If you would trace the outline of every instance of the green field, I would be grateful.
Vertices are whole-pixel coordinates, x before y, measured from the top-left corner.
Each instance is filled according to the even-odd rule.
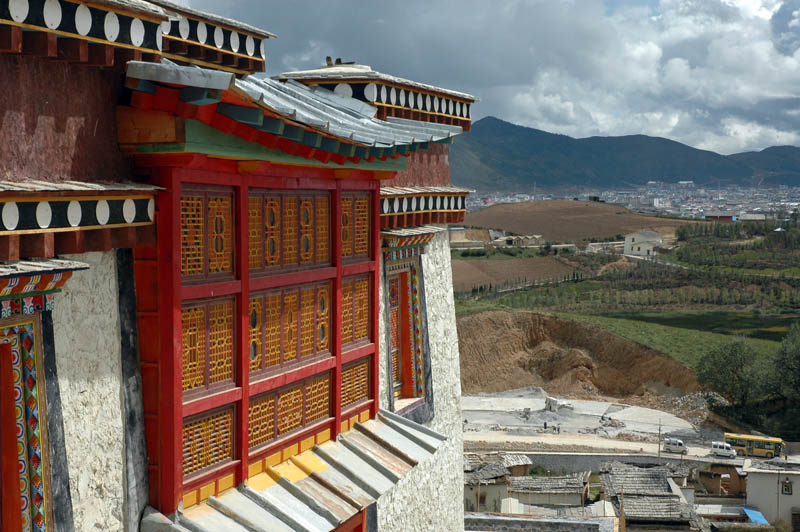
[[[555,313],[558,316],[597,326],[609,332],[667,354],[694,369],[701,356],[718,344],[730,342],[733,338],[730,334],[718,333],[679,326],[672,326],[640,320],[626,318],[563,313]],[[771,358],[780,346],[779,342],[760,339],[750,339],[749,341],[759,356],[764,359]],[[701,328],[705,326],[702,322],[702,314],[696,313],[695,318],[696,322]]]

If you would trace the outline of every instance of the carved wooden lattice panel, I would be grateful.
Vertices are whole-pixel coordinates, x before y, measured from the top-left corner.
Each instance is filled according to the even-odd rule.
[[[355,197],[354,220],[354,255],[367,255],[369,251],[369,199],[366,197]]]
[[[300,249],[300,261],[305,263],[314,261],[314,254],[315,250],[314,243],[314,199],[305,197],[300,199],[300,239],[299,243]]]
[[[354,337],[356,341],[362,339],[369,337],[369,283],[367,278],[362,278],[355,281],[354,295],[355,305]]]
[[[353,199],[350,197],[342,197],[341,202],[341,221],[342,225],[341,229],[342,251],[342,257],[348,257],[353,255],[353,233],[354,229],[353,224]]]
[[[249,448],[254,448],[265,443],[274,438],[275,434],[275,395],[268,395],[252,399],[249,406]]]
[[[205,221],[204,200],[203,196],[182,196],[180,202],[181,230],[181,275],[186,276],[202,275],[205,270],[205,250],[204,229]]]
[[[220,382],[233,379],[233,347],[234,329],[233,325],[234,305],[232,300],[209,305],[209,384]]]
[[[183,428],[183,474],[188,475],[205,468],[233,458],[233,416],[232,411],[228,410],[185,424]]]
[[[266,303],[266,351],[265,358],[266,368],[280,364],[281,360],[281,296],[278,294],[270,294],[265,297]]]
[[[264,320],[263,301],[262,297],[250,298],[249,307],[250,341],[249,350],[250,361],[249,364],[250,371],[254,371],[260,369],[262,365]]]
[[[314,353],[315,341],[314,343],[315,333],[315,288],[308,288],[301,290],[301,308],[300,331],[300,356],[307,356]]]
[[[205,382],[206,356],[206,310],[204,306],[186,308],[182,309],[182,387],[184,391],[203,386]]]
[[[208,196],[208,216],[209,220],[208,239],[208,273],[213,274],[233,271],[233,200],[231,196]]]
[[[342,408],[369,398],[369,361],[367,360],[342,370]]]
[[[278,424],[278,435],[280,435],[300,427],[303,422],[303,391],[302,384],[285,390],[279,393],[277,406],[278,410],[277,414]]]
[[[296,359],[298,354],[298,344],[299,298],[299,294],[297,290],[284,293],[283,298],[283,314],[284,318],[283,322],[284,340],[284,361],[288,361]]]
[[[283,214],[282,218],[283,232],[283,265],[293,265],[298,263],[298,197],[283,197]]]
[[[304,423],[308,424],[319,419],[325,418],[330,416],[330,376],[326,375],[317,379],[311,380],[306,384],[306,394],[305,419]]]
[[[329,230],[330,224],[329,217],[330,219],[329,197],[317,197],[315,200],[316,213],[315,217],[316,229],[316,261],[328,263],[330,259],[330,237]]]
[[[328,285],[319,286],[317,297],[317,351],[324,351],[329,349],[330,342],[329,338],[330,330],[330,290]]]
[[[261,198],[252,196],[248,198],[248,221],[249,243],[249,269],[258,269],[263,267],[264,259],[264,233],[261,228],[264,227],[262,204]]]
[[[353,341],[353,298],[354,282],[351,280],[342,282],[342,345]]]
[[[265,244],[266,262],[267,266],[276,266],[280,264],[281,260],[281,209],[280,198],[276,197],[267,197],[265,201]]]

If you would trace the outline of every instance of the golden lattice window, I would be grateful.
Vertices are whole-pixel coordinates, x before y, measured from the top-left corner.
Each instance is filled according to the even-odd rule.
[[[318,290],[316,311],[317,309],[317,351],[324,351],[329,349],[330,342],[329,338],[330,330],[330,290],[328,285],[321,285]]]
[[[233,193],[216,188],[210,191],[196,190],[189,188],[181,197],[180,203],[181,273],[184,277],[199,278],[210,275],[233,274],[234,270],[233,252],[235,241]]]
[[[342,282],[342,344],[353,342],[353,299],[354,281],[350,280],[346,280]]]
[[[233,196],[208,196],[209,225],[208,248],[208,273],[213,274],[233,271]]]
[[[232,381],[234,377],[234,304],[232,299],[220,300],[189,306],[182,308],[182,347],[182,391],[189,391],[228,381]]]
[[[314,228],[314,215],[315,211],[313,198],[307,198],[303,197],[300,201],[299,221],[300,225],[299,246],[300,261],[305,263],[313,261],[315,252],[314,241],[315,235]]]
[[[297,291],[290,291],[283,294],[283,308],[284,324],[283,328],[284,336],[284,345],[283,360],[288,361],[296,359],[298,352],[298,344],[297,346],[298,337],[299,295]]]
[[[342,257],[350,257],[353,253],[353,199],[350,197],[342,197],[341,202],[342,211],[341,218],[341,230],[342,252]]]
[[[275,396],[271,394],[265,396],[257,397],[251,400],[249,406],[249,448],[254,448],[267,442],[275,437]]]
[[[284,390],[278,394],[278,419],[277,423],[278,429],[278,434],[280,435],[300,427],[303,421],[303,387],[300,385]]]
[[[365,360],[342,370],[342,385],[341,402],[343,408],[369,398],[369,360]]]
[[[367,196],[355,197],[354,218],[354,255],[367,255],[369,251],[369,200]]]
[[[300,356],[307,356],[313,354],[315,350],[315,318],[316,314],[315,309],[315,290],[313,287],[301,290],[301,307],[300,330]]]
[[[323,377],[309,381],[306,385],[305,418],[304,423],[308,424],[319,419],[329,417],[330,413],[330,377],[326,375]]]
[[[249,245],[248,261],[250,269],[258,269],[263,267],[264,259],[264,231],[261,230],[264,225],[262,203],[261,198],[252,196],[248,198],[248,223]]]
[[[283,265],[289,265],[297,264],[298,260],[298,198],[294,197],[283,197],[283,204],[282,224],[283,228]]]
[[[182,448],[183,466],[183,474],[188,475],[219,463],[233,459],[233,448],[234,444],[233,431],[233,413],[231,409],[187,423],[183,426]]]
[[[249,320],[250,334],[249,355],[250,359],[249,364],[250,371],[254,371],[260,369],[262,365],[263,349],[264,317],[263,306],[264,302],[262,297],[250,298],[249,309]]]
[[[330,218],[329,199],[327,196],[320,196],[315,199],[316,211],[315,219],[316,225],[316,262],[329,262],[330,237],[329,230],[330,225],[329,218]]]
[[[281,254],[281,209],[280,198],[276,197],[269,197],[265,199],[265,238],[266,262],[267,266],[276,266],[280,264]]]
[[[356,341],[370,337],[369,336],[369,283],[367,278],[363,278],[355,281],[354,296],[354,310],[355,314],[354,333],[354,337]]]
[[[185,276],[203,275],[205,269],[205,239],[204,234],[205,222],[204,195],[181,196],[180,206],[181,224],[181,274]]]

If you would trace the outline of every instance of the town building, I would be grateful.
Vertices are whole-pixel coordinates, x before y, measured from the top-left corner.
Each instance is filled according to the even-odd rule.
[[[0,530],[41,532],[141,530],[463,530],[459,365],[446,223],[463,223],[467,191],[449,185],[448,143],[470,126],[472,96],[358,68],[344,76],[337,65],[272,79],[253,76],[266,68],[268,31],[162,0],[110,0],[90,5],[63,0],[14,0],[0,4],[0,240],[0,479]]]
[[[468,512],[492,512],[497,513],[501,511],[502,501],[509,497],[509,470],[500,463],[492,463],[482,465],[470,471],[464,473],[464,509]]]
[[[588,483],[590,472],[585,472],[580,474],[564,476],[510,476],[509,481],[509,497],[514,498],[522,504],[552,506],[583,506],[588,498]]]
[[[800,529],[800,466],[777,459],[767,461],[746,459],[743,469],[747,476],[747,505],[756,508],[771,524],[780,520],[792,530]]]
[[[655,231],[645,230],[625,235],[624,254],[644,257],[656,255],[656,248],[662,246],[664,242],[663,235]]]

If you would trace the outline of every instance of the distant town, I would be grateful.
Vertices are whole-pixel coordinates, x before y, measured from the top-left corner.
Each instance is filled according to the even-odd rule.
[[[468,213],[494,204],[571,199],[605,202],[619,205],[640,213],[669,217],[696,219],[712,219],[734,221],[755,221],[769,219],[782,219],[790,216],[800,205],[800,187],[779,186],[767,187],[744,187],[732,185],[722,186],[699,185],[690,180],[674,182],[649,181],[646,185],[623,190],[619,189],[574,188],[552,192],[500,192],[471,194],[467,200]]]

